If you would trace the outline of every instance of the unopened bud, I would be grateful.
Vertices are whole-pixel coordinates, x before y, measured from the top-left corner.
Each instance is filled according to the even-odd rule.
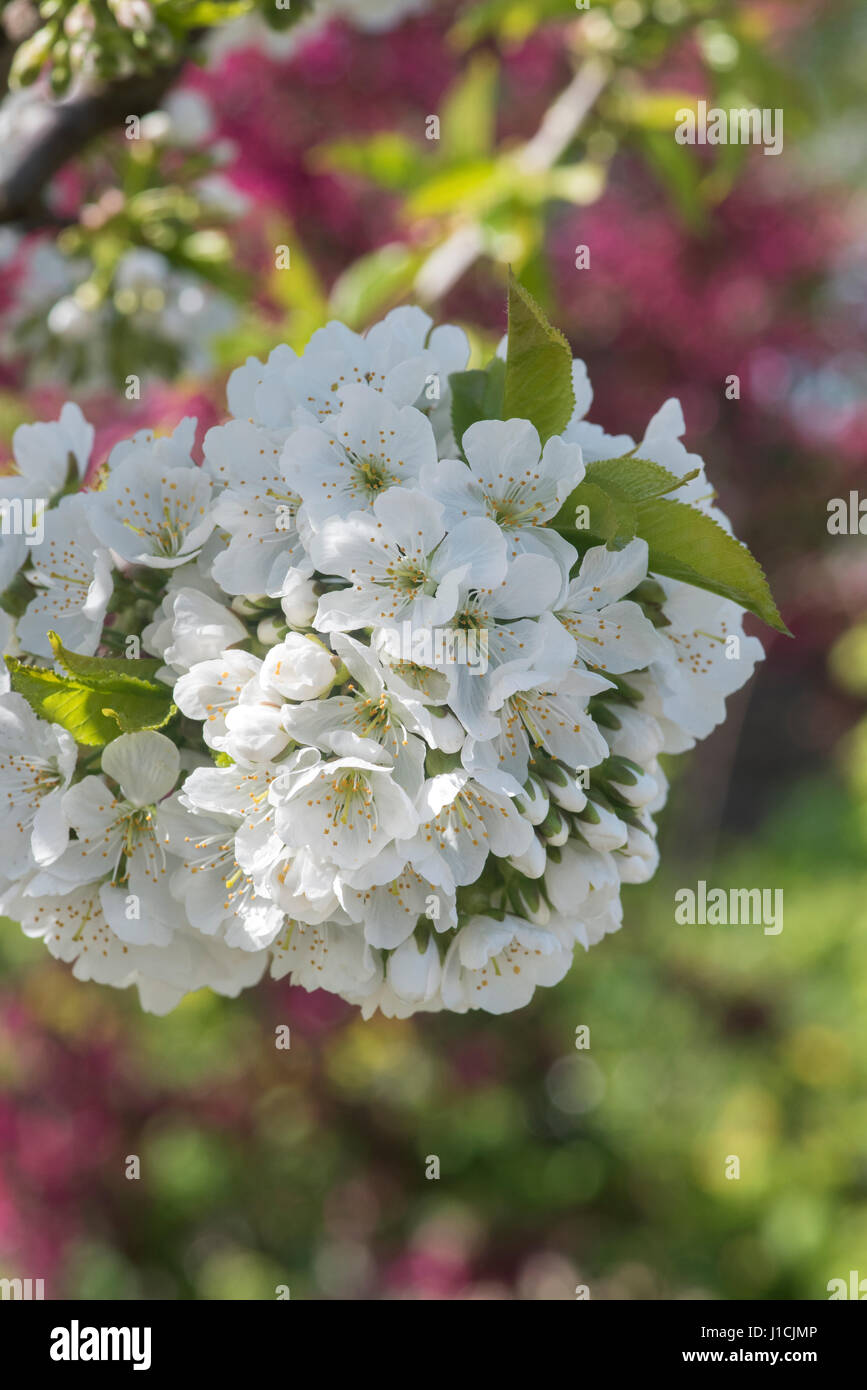
[[[524,853],[519,855],[509,856],[507,862],[520,873],[524,874],[527,878],[534,879],[541,877],[545,870],[547,856],[544,844],[535,835],[528,848]]]
[[[566,776],[564,783],[560,785],[554,783],[548,784],[552,800],[566,811],[579,812],[584,808],[587,802],[586,792],[579,779],[574,776]]]
[[[549,797],[542,783],[531,776],[525,784],[522,794],[515,798],[515,804],[524,818],[532,825],[538,825],[543,821],[548,812],[549,804]]]
[[[583,836],[591,848],[603,851],[610,851],[623,845],[627,842],[628,829],[625,823],[611,811],[597,803],[589,802],[581,816],[579,827]]]

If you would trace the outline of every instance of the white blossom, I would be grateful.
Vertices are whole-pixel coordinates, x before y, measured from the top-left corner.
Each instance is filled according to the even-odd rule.
[[[62,805],[63,814],[76,835],[57,860],[39,872],[25,890],[29,896],[67,892],[86,884],[100,884],[99,895],[106,921],[118,937],[132,944],[166,945],[171,939],[180,914],[168,890],[172,861],[157,832],[155,816],[157,803],[172,791],[179,772],[179,753],[171,740],[156,732],[140,732],[121,736],[107,746],[102,757],[102,772],[119,786],[114,792],[104,777],[88,775],[64,793]]]
[[[104,490],[95,494],[89,520],[100,541],[127,562],[157,568],[172,568],[194,558],[215,525],[211,509],[212,480],[204,470],[195,466],[187,451],[192,430],[183,430],[173,441],[143,439],[114,450],[110,459],[110,473]]]
[[[501,527],[508,541],[510,558],[529,553],[549,556],[557,562],[566,578],[577,555],[574,548],[545,523],[552,521],[569,494],[583,478],[585,472],[580,448],[553,436],[542,449],[536,428],[527,420],[516,419],[504,421],[478,421],[466,430],[461,444],[470,467],[455,459],[444,459],[428,467],[421,484],[443,505],[446,523],[451,528],[467,517],[489,517]]]
[[[449,949],[443,968],[442,992],[445,1005],[457,1013],[478,1008],[497,1015],[523,1007],[529,1002],[537,986],[551,986],[562,980],[571,963],[571,952],[551,931],[537,927],[518,917],[507,915],[501,921],[485,916],[476,916],[459,930]]]
[[[530,420],[479,420],[453,439],[448,379],[469,357],[464,333],[403,307],[362,335],[334,322],[314,334],[303,354],[284,346],[231,374],[228,421],[207,431],[201,468],[193,460],[195,421],[185,418],[170,436],[142,431],[113,447],[99,487],[69,495],[88,470],[94,432],[74,405],[51,424],[20,427],[12,441],[18,472],[4,481],[0,592],[20,574],[0,630],[0,750],[0,907],[83,980],[138,989],[143,1008],[163,1014],[200,987],[232,997],[264,976],[337,993],[369,1019],[443,1010],[507,1013],[565,975],[577,945],[589,950],[624,923],[622,885],[648,882],[659,864],[656,818],[669,793],[659,755],[685,751],[725,718],[727,698],[746,682],[763,653],[736,602],[653,572],[654,552],[642,538],[585,548],[561,537],[554,524],[589,463],[634,452],[682,480],[675,497],[729,529],[697,455],[688,452],[680,404],[667,400],[636,445],[585,420],[593,397],[583,363],[573,363],[574,415],[564,430],[543,443]],[[81,656],[90,683],[71,689],[47,633]],[[143,251],[121,267],[127,289],[159,274],[160,258]],[[124,728],[159,724],[106,738],[115,705]]]
[[[78,406],[68,403],[63,406],[56,422],[18,425],[12,436],[12,448],[15,471],[0,478],[0,526],[2,530],[0,549],[0,592],[6,589],[26,560],[35,540],[42,539],[38,527],[45,522],[44,511],[71,478],[74,484],[83,479],[88,467],[95,431],[87,422]]]
[[[185,674],[194,666],[205,661],[218,659],[222,652],[247,638],[247,629],[241,621],[218,596],[220,591],[197,571],[196,566],[186,565],[171,571],[164,598],[155,613],[153,621],[142,630],[142,641],[146,650],[161,657],[174,673]]]
[[[113,586],[111,558],[107,549],[100,545],[90,526],[91,507],[88,495],[65,496],[57,508],[46,514],[43,542],[31,549],[32,566],[27,577],[38,590],[18,622],[18,639],[31,653],[48,658],[54,656],[47,632],[55,630],[66,649],[85,655],[93,655],[101,640],[103,625]]]
[[[500,529],[492,521],[464,521],[448,532],[442,518],[442,508],[420,492],[407,488],[391,488],[375,501],[372,516],[358,512],[326,522],[310,541],[310,552],[317,569],[325,574],[338,575],[350,581],[350,586],[321,597],[314,625],[322,631],[350,631],[365,625],[392,625],[404,622],[431,629],[446,624],[456,612],[461,582],[487,588],[502,581],[506,568],[505,545]]]
[[[412,834],[418,819],[413,803],[393,777],[393,768],[387,754],[370,740],[364,740],[366,757],[349,757],[320,761],[280,773],[270,788],[269,796],[275,807],[275,830],[290,851],[310,847],[340,868],[359,868],[399,835]]]
[[[205,467],[227,486],[215,502],[212,513],[215,524],[229,534],[229,545],[214,558],[212,576],[228,594],[281,594],[291,572],[304,563],[305,557],[296,523],[301,498],[288,486],[280,467],[280,447],[273,435],[245,421],[231,421],[208,432],[204,443]]]
[[[63,798],[75,768],[76,748],[73,738],[62,728],[37,718],[24,698],[14,692],[0,693],[0,835],[3,845],[2,875],[15,880],[37,864],[49,864],[61,854],[68,840],[68,826],[63,807]]]
[[[661,638],[635,602],[620,601],[647,576],[647,546],[643,540],[635,539],[621,550],[609,550],[603,546],[590,548],[583,556],[577,576],[569,582],[565,595],[557,604],[556,615],[576,644],[576,659],[584,664],[617,674],[641,669],[662,653]]]
[[[436,442],[429,420],[419,411],[409,406],[400,408],[368,386],[355,386],[345,391],[341,413],[326,417],[318,427],[302,425],[288,436],[282,455],[282,470],[289,488],[303,499],[302,519],[316,529],[329,518],[371,508],[377,497],[393,486],[413,486],[424,468],[438,469]]]

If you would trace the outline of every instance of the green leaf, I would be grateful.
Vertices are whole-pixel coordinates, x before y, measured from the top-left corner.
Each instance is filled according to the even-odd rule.
[[[613,495],[636,503],[674,491],[698,475],[698,469],[680,477],[655,462],[626,455],[619,458],[595,461],[588,465],[585,477]]]
[[[471,424],[481,420],[502,418],[503,398],[506,364],[501,358],[494,358],[486,369],[454,373],[448,378],[452,394],[452,426],[459,448],[464,434]]]
[[[406,295],[421,264],[421,254],[395,241],[383,246],[357,260],[339,277],[332,290],[329,307],[331,314],[352,327],[361,327],[375,317],[389,301],[395,302]]]
[[[309,13],[312,7],[311,0],[294,0],[291,4],[284,8],[277,7],[272,0],[260,0],[258,7],[269,27],[277,31],[287,30],[297,23]]]
[[[57,633],[50,630],[47,634],[56,660],[70,676],[83,678],[91,687],[114,691],[119,690],[133,678],[150,683],[164,663],[160,659],[116,658],[101,658],[84,656],[70,651],[64,647]]]
[[[87,746],[103,746],[120,730],[101,714],[101,702],[94,692],[86,687],[80,686],[51,671],[28,668],[12,657],[7,659],[12,689],[24,697],[39,717],[58,724],[71,733],[77,743]]]
[[[24,574],[20,570],[6,590],[0,593],[0,608],[14,618],[21,617],[34,596],[34,589],[27,581]]]
[[[636,504],[676,490],[697,475],[696,469],[681,478],[655,462],[636,458],[628,454],[618,458],[594,461],[586,469],[585,477],[564,502],[553,522],[554,527],[581,551],[598,543],[623,545],[635,536],[638,524]],[[588,508],[583,518],[584,525],[576,524],[576,515],[579,507]]]
[[[550,324],[542,309],[525,288],[521,286],[510,272],[508,306],[508,345],[504,389],[503,415],[506,419],[518,417],[530,420],[538,430],[542,442],[564,430],[572,415],[575,403],[572,382],[572,353],[566,338]]]
[[[122,733],[165,727],[176,711],[169,688],[149,678],[159,661],[84,657],[66,650],[54,632],[48,635],[57,660],[70,675],[64,676],[52,671],[26,666],[14,658],[7,658],[12,688],[25,698],[39,717],[61,725],[83,746],[103,747]]]
[[[515,192],[518,182],[514,168],[504,159],[477,158],[471,161],[442,167],[437,165],[435,170],[408,198],[405,210],[409,218],[426,218],[461,214],[464,219],[481,216],[502,203]]]
[[[120,708],[104,707],[101,712],[103,716],[113,721],[118,726],[112,737],[118,732],[127,733],[161,728],[170,722],[177,710],[169,698],[158,699],[154,696],[134,695],[127,694],[124,698],[124,705]]]
[[[639,141],[646,160],[661,182],[683,224],[698,235],[707,229],[707,213],[702,195],[701,185],[702,167],[693,147],[676,144],[671,135],[673,122],[666,131],[647,129],[640,132]],[[687,101],[684,106],[692,104]]]
[[[627,455],[621,458],[596,461],[588,466],[584,480],[566,499],[552,524],[580,553],[596,543],[619,549],[636,535],[648,542],[648,572],[674,578],[729,598],[779,631],[790,634],[781,619],[763,571],[748,549],[699,509],[664,496],[691,480],[697,470],[680,477],[651,461]],[[581,518],[585,525],[575,525],[578,507],[588,508]]]
[[[732,600],[776,630],[791,635],[780,616],[763,571],[749,550],[728,533],[712,518],[688,505],[664,498],[656,498],[639,503],[637,533],[647,541],[649,549],[648,571],[686,582]]]
[[[51,671],[27,667],[14,658],[7,658],[12,688],[26,699],[38,716],[64,728],[83,746],[102,747],[124,732],[163,727],[175,713],[169,692],[163,687],[127,691],[120,707],[106,707],[106,691],[88,685],[81,681],[59,676]],[[115,696],[115,706],[120,704]]]
[[[575,14],[575,0],[512,0],[478,0],[473,4],[465,7],[448,35],[452,45],[459,50],[465,50],[490,35],[496,35],[511,45],[521,45],[545,20]]]
[[[191,5],[176,7],[172,17],[178,27],[187,29],[220,26],[235,18],[241,17],[248,13],[252,7],[251,0],[203,0],[196,0]],[[289,23],[297,19],[300,15],[290,14]],[[282,10],[277,13],[281,16],[291,12]],[[263,6],[263,11],[267,17],[268,9]]]
[[[558,532],[581,552],[593,545],[604,544],[622,546],[635,536],[637,521],[635,507],[625,499],[613,496],[603,487],[585,480],[572,492],[553,523]]]
[[[315,171],[345,173],[359,176],[391,190],[403,190],[413,187],[426,171],[425,160],[418,146],[398,132],[380,132],[362,141],[352,140],[334,141],[312,151],[310,162]]]
[[[499,64],[491,53],[481,52],[474,57],[459,80],[447,93],[441,118],[441,157],[447,161],[470,159],[487,155],[492,151],[495,141],[496,105]]]

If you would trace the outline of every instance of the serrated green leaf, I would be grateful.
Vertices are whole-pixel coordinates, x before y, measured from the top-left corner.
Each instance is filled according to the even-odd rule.
[[[7,658],[12,689],[24,697],[38,716],[67,730],[81,746],[102,747],[121,733],[118,723],[103,715],[101,707],[104,698],[93,690],[50,671],[25,667],[14,658]]]
[[[636,508],[639,503],[671,492],[682,486],[697,474],[695,469],[681,478],[655,462],[636,458],[628,454],[617,458],[595,461],[588,465],[584,479],[565,500],[552,525],[581,552],[602,542],[616,548],[625,545],[638,534],[638,516]],[[582,516],[583,525],[575,525],[579,507],[588,509]]]
[[[686,582],[732,600],[776,630],[791,636],[780,616],[763,571],[749,550],[707,515],[686,504],[663,498],[655,498],[638,504],[637,534],[647,541],[649,549],[648,571]]]
[[[141,658],[101,658],[84,656],[70,651],[64,647],[57,633],[50,630],[47,635],[57,661],[70,676],[82,678],[92,687],[115,691],[121,688],[117,683],[135,680],[151,683],[163,664],[159,659]]]
[[[173,717],[177,711],[176,706],[170,701],[162,701],[162,710],[153,698],[146,702],[143,696],[128,702],[122,710],[108,707],[102,709],[102,715],[116,724],[120,732],[126,733],[163,728]]]
[[[53,633],[52,644],[60,662],[70,669],[69,661],[80,663],[83,669],[66,677],[51,671],[26,666],[14,658],[6,658],[12,688],[26,699],[37,715],[66,729],[81,746],[102,747],[123,733],[163,727],[176,713],[168,688],[161,684],[120,670],[106,671],[106,667],[120,668],[134,663],[83,657],[67,652]]]
[[[679,477],[654,462],[627,455],[621,458],[597,461],[589,465],[584,479],[565,501],[552,524],[580,552],[601,542],[619,548],[637,535],[649,544],[648,572],[674,578],[729,598],[779,631],[788,633],[777,609],[763,571],[749,550],[703,512],[665,496],[691,479],[695,472]],[[580,505],[588,508],[587,525],[576,529],[576,510]]]
[[[628,500],[613,496],[599,485],[585,480],[572,492],[555,519],[554,524],[559,533],[581,552],[598,544],[623,545],[634,537],[637,521],[635,508]],[[579,508],[584,509],[579,516]]]
[[[636,503],[675,491],[697,475],[698,469],[680,477],[653,461],[641,459],[629,454],[618,458],[594,461],[586,468],[586,479],[602,487],[612,495],[623,498]]]
[[[525,288],[510,273],[508,309],[508,345],[504,389],[503,418],[526,418],[534,424],[542,442],[564,430],[574,410],[574,393],[572,385],[572,353],[566,338],[550,324],[542,309]]]
[[[455,373],[448,378],[452,396],[452,425],[456,440],[460,446],[465,432],[471,424],[481,420],[502,418],[504,384],[506,365],[502,358],[494,358],[487,368]]]

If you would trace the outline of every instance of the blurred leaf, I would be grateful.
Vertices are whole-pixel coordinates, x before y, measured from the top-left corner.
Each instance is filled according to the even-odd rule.
[[[447,92],[442,111],[440,133],[440,157],[445,161],[476,159],[490,154],[494,147],[497,110],[497,94],[499,75],[499,65],[494,57],[487,53],[480,53],[471,60],[458,82]]]
[[[673,139],[678,111],[687,109],[696,110],[698,99],[692,94],[674,91],[631,90],[625,92],[621,91],[613,104],[613,114],[625,124],[666,134]]]
[[[686,226],[696,232],[703,232],[707,225],[707,216],[701,191],[702,167],[692,146],[676,144],[672,134],[646,128],[637,133],[638,143],[651,167],[668,193],[675,208]]]
[[[254,8],[252,0],[196,0],[191,5],[175,7],[172,17],[175,23],[184,28],[195,28],[212,27],[223,24],[247,14]]]
[[[488,35],[494,34],[509,42],[519,43],[526,39],[546,20],[561,17],[575,18],[576,12],[575,0],[478,0],[461,15],[449,35],[454,46],[460,49],[468,48]]]
[[[386,303],[407,293],[422,261],[422,255],[401,243],[389,243],[353,263],[340,277],[333,287],[330,299],[331,313],[352,327],[358,327],[370,321]]]
[[[579,205],[588,205],[598,200],[604,189],[606,174],[604,167],[589,160],[565,166],[557,166],[548,171],[540,187],[540,192],[544,200],[553,199],[560,199]]]
[[[272,246],[291,245],[291,269],[274,269],[269,280],[269,294],[271,299],[287,313],[287,317],[272,345],[284,341],[297,350],[301,350],[315,331],[328,320],[328,300],[313,263],[285,225],[272,225],[268,231],[268,241]],[[258,322],[261,317],[257,312],[255,316]]]
[[[504,158],[498,161],[478,160],[434,174],[423,182],[408,198],[407,211],[411,218],[454,213],[469,217],[480,214],[494,205],[515,188],[518,182],[515,171]]]
[[[861,621],[838,637],[831,648],[829,656],[829,667],[833,678],[840,688],[852,695],[861,698],[867,698],[867,622]]]
[[[314,171],[337,172],[363,177],[383,187],[394,190],[412,189],[426,173],[428,164],[419,147],[399,132],[378,132],[364,140],[345,140],[332,142],[318,147],[311,153],[310,163]]]
[[[747,160],[749,147],[730,142],[716,148],[716,154],[712,168],[700,181],[700,191],[705,204],[712,208],[723,201],[731,192]]]

